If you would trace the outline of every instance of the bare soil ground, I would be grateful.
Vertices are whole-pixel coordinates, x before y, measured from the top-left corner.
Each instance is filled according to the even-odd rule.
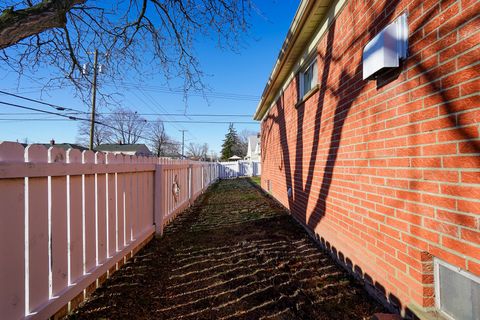
[[[68,318],[73,319],[369,319],[374,313],[385,311],[380,305],[370,298],[360,285],[335,264],[327,254],[323,253],[300,226],[276,203],[261,192],[249,179],[224,180],[214,185],[191,207],[166,228],[164,237],[152,241],[99,288],[95,291],[91,298]]]

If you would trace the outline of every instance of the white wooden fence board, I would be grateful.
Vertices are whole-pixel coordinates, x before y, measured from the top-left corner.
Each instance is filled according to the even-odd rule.
[[[0,241],[0,282],[1,286],[0,295],[0,315],[6,315],[13,319],[21,318],[25,311],[25,243],[24,200],[24,179],[11,179],[3,182],[0,186],[0,195],[2,199],[2,206],[0,218],[0,231],[3,241]]]
[[[83,234],[82,211],[82,178],[78,176],[70,177],[70,198],[69,196],[70,201],[69,205],[70,209],[69,213],[70,215],[70,235],[69,239],[70,263],[70,283],[75,283],[83,274]]]
[[[82,213],[83,235],[83,249],[84,273],[90,272],[96,265],[96,240],[95,209],[95,175],[86,173],[82,175],[83,201]],[[84,151],[82,154],[82,163],[87,165],[95,163],[95,154],[91,151]]]
[[[227,179],[240,177],[245,176],[257,176],[261,175],[261,163],[257,161],[232,161],[230,162],[218,162],[219,178],[223,179]]]
[[[70,276],[69,284],[75,283],[83,274],[83,232],[82,209],[82,176],[68,176],[69,184],[69,204],[68,202],[69,210],[69,228],[70,232],[69,237],[69,254]],[[67,162],[71,164],[78,164],[82,162],[82,155],[79,150],[71,149],[67,151]]]
[[[137,174],[131,176],[131,214],[129,215],[131,218],[130,223],[131,221],[131,229],[132,239],[133,241],[136,237],[137,233],[138,213],[138,176]]]
[[[107,243],[108,241],[107,252],[108,256],[111,257],[116,251],[116,209],[117,211],[116,204],[116,195],[115,174],[107,174],[107,187],[108,193],[107,191],[108,196],[107,211]]]
[[[2,237],[0,243],[0,283],[2,287],[0,291],[0,315],[14,319],[21,318],[25,311],[25,199],[25,179],[13,179],[0,184],[0,196],[2,200],[2,213],[0,216],[0,236]],[[8,142],[0,142],[0,162],[17,162],[24,161],[24,152],[23,148],[16,144]]]
[[[0,196],[3,200],[0,215],[0,279],[2,286],[0,292],[0,314],[2,318],[17,318],[40,319],[48,318],[83,290],[93,281],[154,231],[153,223],[157,224],[157,233],[161,234],[164,221],[173,217],[191,203],[212,182],[218,178],[218,164],[164,159],[151,159],[143,157],[113,156],[88,151],[82,152],[71,149],[66,151],[52,146],[48,151],[43,146],[33,145],[26,148],[16,143],[0,143]],[[174,181],[180,188],[178,196],[173,192]]]
[[[124,179],[125,177],[125,191],[124,189],[125,205],[124,209],[125,215],[125,245],[127,245],[131,242],[132,238],[132,227],[131,223],[132,217],[132,190],[131,192],[132,186],[132,174],[128,173],[126,173]]]
[[[118,231],[117,236],[117,250],[121,250],[125,245],[125,213],[124,209],[125,197],[124,187],[125,183],[125,176],[122,174],[117,174],[117,227]]]
[[[50,254],[51,276],[52,281],[51,288],[51,296],[57,296],[68,284],[68,273],[69,275],[68,262],[67,207],[67,180],[66,176],[57,176],[53,177],[49,177],[50,181],[49,196],[50,226],[50,244],[51,250]],[[65,150],[55,147],[50,147],[48,151],[48,159],[49,163],[64,163],[66,159]]]
[[[40,178],[26,178],[28,193],[27,203],[28,215],[27,227],[28,231],[28,269],[28,288],[25,289],[28,293],[26,311],[31,313],[49,298],[49,266],[48,233],[48,177]],[[30,145],[25,150],[25,161],[36,163],[46,163],[48,159],[47,149],[42,145]]]
[[[97,264],[101,264],[105,261],[107,256],[106,239],[106,176],[103,174],[97,174],[96,177],[96,222],[97,230],[96,228],[97,240],[97,256]]]
[[[95,203],[96,199],[95,192],[95,175],[85,175],[84,178],[84,224],[84,272],[88,272],[93,269],[96,265],[96,234]]]

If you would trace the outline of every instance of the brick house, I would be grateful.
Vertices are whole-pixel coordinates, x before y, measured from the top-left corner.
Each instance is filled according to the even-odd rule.
[[[426,318],[430,316],[458,319],[480,319],[480,114],[479,81],[480,5],[479,1],[364,0],[302,0],[297,11],[255,114],[255,120],[261,120],[262,187],[269,192],[346,267],[357,276],[365,280],[368,289],[395,310],[408,317]],[[405,13],[408,27],[408,56],[395,67],[381,69],[368,79],[363,79],[365,47]]]

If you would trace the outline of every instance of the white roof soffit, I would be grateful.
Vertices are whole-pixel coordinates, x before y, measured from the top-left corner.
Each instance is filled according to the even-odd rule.
[[[287,78],[308,44],[317,31],[320,24],[326,15],[333,0],[302,0],[298,8],[283,44],[274,67],[269,78],[254,116],[254,120],[261,120],[263,116],[273,101],[278,91],[282,86],[284,82]]]

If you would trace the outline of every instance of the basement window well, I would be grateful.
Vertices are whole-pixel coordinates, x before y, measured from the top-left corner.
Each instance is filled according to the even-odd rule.
[[[443,315],[448,319],[461,320],[473,320],[480,319],[480,277],[447,263],[439,259],[435,258],[434,262],[435,280],[435,290],[436,306]]]

